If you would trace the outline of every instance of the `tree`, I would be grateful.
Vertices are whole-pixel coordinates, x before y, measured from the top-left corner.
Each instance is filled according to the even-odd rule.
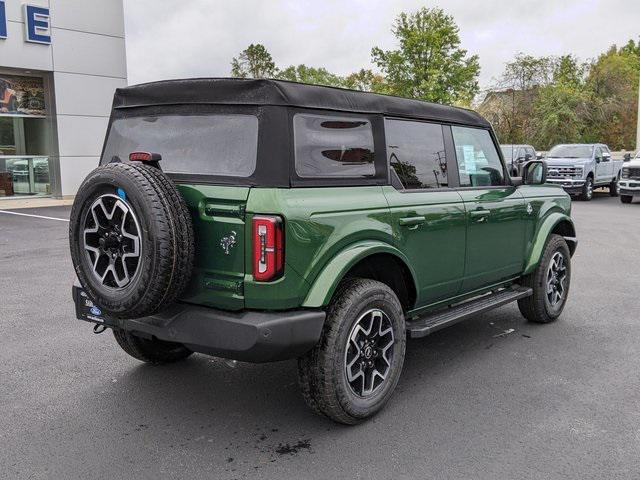
[[[263,44],[251,44],[236,57],[233,58],[231,64],[231,73],[233,77],[246,78],[271,78],[275,76],[276,72],[276,67],[271,55],[267,50]]]
[[[587,79],[586,86],[591,96],[590,117],[590,132],[595,140],[606,143],[613,149],[631,149],[635,145],[636,125],[636,116],[638,109],[638,80],[640,76],[640,45],[632,40],[620,49],[614,45],[606,52],[600,55],[596,61],[592,64]]]
[[[344,83],[347,88],[356,90],[383,93],[387,93],[385,89],[385,80],[383,76],[375,73],[371,70],[367,69],[362,69],[357,72],[352,73],[345,78]]]
[[[588,131],[589,105],[589,100],[585,92],[571,83],[559,82],[541,88],[536,98],[534,108],[533,117],[536,127],[529,141],[535,144],[538,148],[546,150],[559,143],[578,143],[585,140],[585,135]]]
[[[310,84],[330,86],[340,87],[344,86],[345,80],[341,77],[331,73],[324,68],[319,68],[309,67],[303,64],[296,66],[290,66],[277,72],[276,77],[280,79]]]
[[[385,77],[385,89],[392,94],[448,104],[469,104],[479,90],[478,79],[480,69],[477,55],[467,57],[467,51],[460,47],[459,30],[453,18],[440,9],[423,8],[412,14],[401,13],[397,18],[391,31],[399,41],[399,49],[385,51],[377,47],[372,48],[372,60],[381,70]]]

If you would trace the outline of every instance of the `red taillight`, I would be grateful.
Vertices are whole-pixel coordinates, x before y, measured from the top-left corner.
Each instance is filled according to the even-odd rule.
[[[277,216],[254,216],[252,225],[253,237],[253,276],[256,281],[266,281],[273,280],[282,274],[284,262],[283,258],[284,252],[284,245],[283,222],[281,218]]]
[[[139,161],[156,162],[161,160],[161,155],[156,153],[146,152],[131,152],[129,155],[129,161]]]

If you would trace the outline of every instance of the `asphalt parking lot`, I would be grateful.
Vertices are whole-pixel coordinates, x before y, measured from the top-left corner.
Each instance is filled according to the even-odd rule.
[[[294,361],[263,365],[241,364],[233,367],[222,361],[197,354],[181,364],[157,367],[141,364],[121,351],[110,334],[93,335],[91,325],[75,320],[69,291],[74,278],[67,247],[67,221],[0,214],[0,479],[200,478],[317,479],[338,478],[423,479],[596,479],[637,478],[640,467],[640,311],[637,301],[640,293],[640,201],[627,206],[605,194],[597,194],[592,203],[574,202],[573,211],[580,243],[574,260],[570,300],[560,321],[544,326],[526,323],[513,304],[408,344],[405,368],[396,393],[385,410],[371,421],[356,427],[342,427],[310,414],[297,390]],[[18,211],[62,219],[68,218],[69,207]]]

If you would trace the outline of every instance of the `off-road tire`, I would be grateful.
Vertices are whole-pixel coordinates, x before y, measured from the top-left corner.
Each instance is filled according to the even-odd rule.
[[[615,197],[619,196],[619,177],[616,176],[612,181],[609,187],[609,194],[611,197]]]
[[[633,199],[633,196],[629,195],[621,195],[620,198],[621,202],[627,204],[631,203]]]
[[[298,380],[305,402],[316,413],[327,417],[336,422],[351,425],[357,424],[372,416],[382,409],[392,394],[398,382],[404,360],[406,344],[405,322],[402,307],[395,293],[386,285],[377,281],[366,279],[349,279],[339,286],[327,310],[327,318],[318,344],[309,352],[298,359]],[[394,337],[391,364],[386,378],[377,391],[369,397],[358,397],[347,384],[345,369],[345,352],[352,327],[364,313],[373,308],[381,310],[391,322]]]
[[[171,181],[160,169],[140,163],[111,163],[99,167],[90,173],[79,188],[71,211],[69,233],[71,256],[78,279],[91,299],[107,316],[115,318],[136,318],[151,315],[171,304],[182,294],[191,277],[194,258],[194,235],[190,214],[184,200]],[[141,231],[141,252],[140,264],[129,284],[121,288],[109,288],[101,283],[92,273],[92,267],[82,246],[83,229],[87,212],[94,200],[105,194],[115,194],[120,188],[126,193],[126,201],[136,215]]]
[[[521,279],[521,285],[532,288],[534,294],[518,301],[518,306],[521,313],[527,320],[537,323],[549,323],[554,321],[559,317],[563,310],[569,294],[571,276],[570,251],[564,238],[553,233],[549,238],[546,245],[541,259],[538,265],[534,271]],[[546,300],[546,276],[552,258],[556,252],[561,252],[564,257],[567,270],[566,285],[566,290],[560,305],[553,309]]]
[[[193,352],[181,344],[159,340],[155,338],[151,339],[142,338],[130,332],[120,329],[114,329],[113,333],[116,340],[120,347],[129,355],[139,360],[147,363],[156,364],[173,363],[184,359],[190,356]]]
[[[592,177],[587,177],[582,189],[582,193],[580,195],[580,199],[583,201],[591,201],[593,197],[593,192],[594,186]]]

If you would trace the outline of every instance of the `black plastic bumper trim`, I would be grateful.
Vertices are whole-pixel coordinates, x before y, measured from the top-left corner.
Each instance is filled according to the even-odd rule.
[[[267,311],[255,311],[229,312],[211,308],[179,303],[158,314],[137,319],[111,319],[106,317],[104,322],[106,326],[137,332],[143,336],[154,336],[161,340],[181,343],[196,352],[237,360],[257,363],[283,360],[297,357],[304,354],[316,344],[320,337],[326,314],[323,310]],[[73,286],[73,299],[78,298],[79,287]],[[78,318],[90,322],[90,319]]]

